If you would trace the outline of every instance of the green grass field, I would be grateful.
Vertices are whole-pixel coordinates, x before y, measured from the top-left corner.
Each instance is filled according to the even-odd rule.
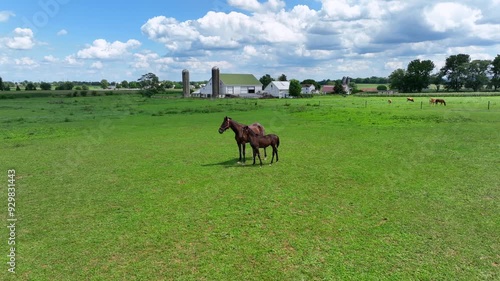
[[[0,100],[0,123],[1,129],[0,168],[4,181],[0,194],[1,216],[4,225],[1,236],[2,280],[500,280],[500,274],[500,159],[500,97],[446,97],[447,106],[430,106],[427,98],[416,98],[415,104],[397,96],[389,106],[386,98],[336,97],[316,97],[311,99],[249,100],[146,99],[136,95],[109,96],[63,97]],[[221,135],[217,131],[225,115],[243,123],[261,122],[267,132],[280,135],[279,162],[270,166],[251,165],[251,148],[247,145],[247,165],[237,165],[238,152],[233,133],[228,131]],[[15,169],[15,215],[17,219],[15,234],[15,275],[8,272],[9,250],[7,175],[9,169]]]

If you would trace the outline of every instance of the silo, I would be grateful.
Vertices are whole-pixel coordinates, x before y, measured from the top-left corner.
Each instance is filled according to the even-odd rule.
[[[189,71],[185,69],[182,72],[182,77],[183,93],[183,97],[185,97],[185,98],[190,96],[190,86],[189,75]]]
[[[219,68],[215,66],[215,67],[212,68],[212,93],[211,98],[214,99],[219,96],[220,80],[220,72]]]

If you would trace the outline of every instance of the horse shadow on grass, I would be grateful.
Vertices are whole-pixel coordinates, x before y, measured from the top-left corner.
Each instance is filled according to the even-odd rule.
[[[249,160],[248,158],[245,163],[246,164],[238,163],[239,159],[240,158],[235,158],[233,159],[232,159],[220,162],[203,164],[201,165],[202,167],[221,166],[227,168],[235,167],[239,167],[252,166],[253,160],[251,159]]]

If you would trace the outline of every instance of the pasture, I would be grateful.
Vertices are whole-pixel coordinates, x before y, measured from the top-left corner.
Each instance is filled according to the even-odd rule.
[[[316,97],[311,99],[249,100],[146,99],[136,95],[117,96],[57,97],[0,100],[0,123],[1,129],[0,170],[5,176],[0,198],[2,222],[7,225],[7,170],[16,170],[16,274],[8,273],[8,229],[3,227],[0,245],[2,256],[2,280],[500,280],[500,274],[500,183],[500,97],[446,97],[446,106],[428,104],[428,97],[416,97],[414,103],[406,102],[406,97],[394,97],[390,105],[384,97]],[[246,165],[237,164],[238,150],[232,131],[217,132],[225,115],[245,124],[260,122],[267,131],[280,136],[279,161],[270,166],[270,149],[263,168],[251,164],[251,147],[247,144]]]

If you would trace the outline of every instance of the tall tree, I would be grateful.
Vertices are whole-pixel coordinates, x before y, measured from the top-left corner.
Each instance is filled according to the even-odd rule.
[[[50,90],[51,88],[51,84],[46,82],[41,82],[40,85],[41,90]]]
[[[102,79],[100,83],[101,88],[103,89],[107,89],[109,87],[109,83],[106,79]]]
[[[27,91],[31,91],[36,90],[36,87],[34,83],[30,82],[28,82],[25,87],[26,92]]]
[[[4,90],[4,86],[2,78],[0,76],[0,91],[3,91]]]
[[[162,90],[162,86],[159,81],[159,79],[155,74],[151,73],[149,73],[142,75],[138,80],[139,83],[141,88],[141,95],[148,97],[152,97],[153,95],[158,93]]]
[[[287,76],[284,74],[283,74],[278,77],[278,81],[287,81]]]
[[[142,75],[138,80],[139,84],[140,82],[140,87],[144,89],[148,89],[152,88],[153,89],[157,89],[160,87],[159,78],[153,73],[149,73]]]
[[[446,77],[445,88],[447,89],[451,89],[455,91],[459,91],[464,86],[467,72],[468,65],[470,62],[470,56],[466,54],[459,54],[457,55],[452,55],[446,59],[445,65],[441,69],[441,73],[443,77]]]
[[[431,73],[435,66],[433,62],[429,60],[420,61],[420,59],[417,59],[410,62],[407,68],[405,80],[407,88],[411,91],[415,91],[420,92],[425,88],[429,87]]]
[[[122,88],[129,88],[129,84],[128,81],[124,80],[121,82]]]
[[[405,83],[405,77],[406,73],[405,70],[401,69],[396,69],[390,74],[389,79],[390,89],[397,90],[401,92],[405,92],[407,89]]]
[[[273,81],[275,80],[268,74],[267,74],[263,76],[258,80],[263,84],[263,89]]]
[[[464,85],[467,88],[473,89],[475,91],[479,91],[483,86],[488,84],[488,69],[491,64],[491,60],[474,60],[468,64],[465,82]]]
[[[342,81],[340,80],[336,80],[334,83],[334,89],[333,93],[338,94],[340,94],[345,95],[346,93],[344,86],[342,85]]]
[[[491,84],[493,87],[495,91],[500,87],[500,54],[495,57],[491,64],[490,73],[492,75],[491,78]]]
[[[296,97],[300,96],[302,88],[300,83],[298,80],[294,79],[292,79],[291,81],[290,79],[289,92],[290,96],[292,96]]]

